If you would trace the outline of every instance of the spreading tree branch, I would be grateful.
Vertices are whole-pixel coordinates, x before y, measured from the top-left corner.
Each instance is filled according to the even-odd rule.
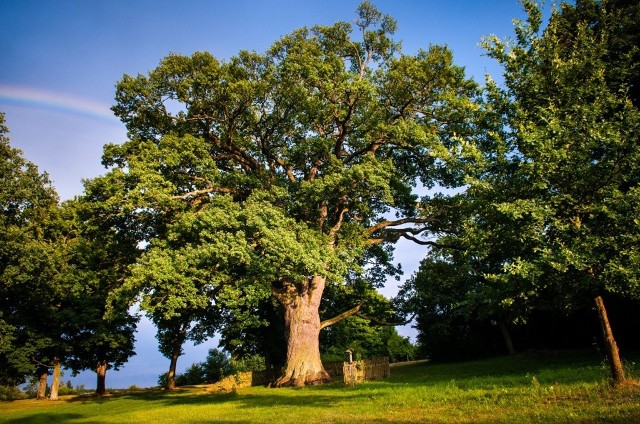
[[[185,193],[181,195],[176,195],[171,198],[176,199],[185,200],[187,199],[201,196],[201,195],[213,193],[231,194],[235,192],[235,191],[229,188],[216,186],[210,181],[200,177],[192,176],[192,178],[198,181],[205,182],[207,187],[203,189],[195,190]]]
[[[426,224],[435,220],[432,218],[411,218],[410,217],[397,220],[388,220],[382,221],[376,224],[365,231],[364,236],[370,236],[374,233],[381,230],[385,229],[388,227],[394,227],[407,224]]]
[[[358,313],[362,306],[362,304],[358,304],[358,305],[330,319],[321,322],[320,329],[323,329],[327,327],[335,324],[353,315]]]
[[[395,322],[389,322],[382,320],[377,319],[377,318],[366,315],[362,313],[359,312],[354,315],[367,320],[377,325],[386,326],[396,326],[405,325],[409,323],[413,320],[416,315],[416,314],[411,315],[410,318],[407,319],[403,321]]]

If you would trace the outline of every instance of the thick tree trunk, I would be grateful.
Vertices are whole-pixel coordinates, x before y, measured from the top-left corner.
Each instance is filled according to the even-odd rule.
[[[53,401],[54,400],[58,400],[58,391],[60,382],[61,370],[61,364],[59,358],[55,357],[54,360],[53,374],[53,378],[50,395],[49,399]]]
[[[596,309],[598,313],[605,345],[606,352],[612,374],[614,384],[618,384],[623,383],[626,379],[619,352],[608,318],[608,315],[602,297],[598,295],[595,298]]]
[[[276,387],[291,386],[300,386],[318,384],[330,381],[330,377],[323,367],[320,356],[319,341],[319,334],[321,327],[319,312],[319,307],[325,285],[325,277],[315,276],[308,281],[304,281],[301,285],[287,284],[281,289],[274,289],[274,295],[283,305],[285,309],[285,332],[287,344],[287,353],[285,367],[282,375],[275,383]]]
[[[106,360],[102,360],[98,362],[96,369],[97,378],[96,395],[102,396],[106,394],[106,382],[107,362]]]
[[[37,393],[36,398],[37,399],[41,400],[46,398],[46,393],[48,374],[48,368],[40,366],[37,370],[38,377],[39,381]]]
[[[175,390],[176,386],[175,379],[177,366],[177,362],[180,355],[180,348],[176,349],[174,346],[171,357],[169,371],[167,377],[167,382],[165,388],[168,390]]]
[[[500,321],[499,324],[500,329],[507,349],[509,355],[514,355],[516,354],[510,334],[506,325],[504,322]]]

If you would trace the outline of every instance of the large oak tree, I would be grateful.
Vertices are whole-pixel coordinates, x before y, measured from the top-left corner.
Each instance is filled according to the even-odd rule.
[[[415,186],[458,185],[458,159],[465,151],[476,85],[465,78],[463,69],[454,65],[450,50],[435,45],[414,55],[400,54],[399,45],[391,39],[397,23],[366,2],[359,7],[355,25],[347,23],[299,29],[275,42],[265,54],[244,51],[224,63],[202,51],[189,57],[171,54],[147,75],[125,76],[118,84],[114,111],[128,127],[129,142],[105,147],[104,163],[114,169],[95,183],[104,187],[104,213],[121,217],[146,245],[146,252],[131,286],[141,288],[164,267],[171,273],[180,268],[189,275],[184,284],[208,284],[220,309],[243,293],[258,299],[271,295],[284,307],[287,347],[286,365],[278,385],[305,385],[328,380],[320,359],[318,339],[320,329],[358,311],[358,304],[335,319],[320,320],[319,307],[327,284],[343,284],[347,272],[360,272],[370,266],[362,260],[368,250],[404,238],[425,243],[421,235],[439,231],[438,212],[446,206],[444,199],[417,198]]]

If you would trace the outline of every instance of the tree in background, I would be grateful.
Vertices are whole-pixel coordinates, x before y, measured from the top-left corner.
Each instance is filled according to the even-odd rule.
[[[529,283],[527,292],[537,296],[546,291],[556,293],[555,298],[567,307],[591,297],[599,316],[614,381],[618,383],[626,380],[604,302],[608,292],[631,297],[639,296],[640,223],[638,219],[640,209],[640,144],[638,139],[640,115],[637,105],[638,51],[636,41],[639,33],[638,4],[588,1],[578,1],[575,5],[563,4],[552,15],[546,28],[541,32],[541,12],[533,2],[524,2],[529,19],[516,25],[516,40],[511,44],[492,37],[484,41],[489,54],[504,67],[505,90],[488,83],[486,111],[495,111],[497,125],[485,134],[484,143],[487,165],[475,180],[469,180],[469,195],[478,198],[497,198],[489,206],[493,210],[492,225],[502,233],[511,232],[519,237],[518,247],[499,272],[486,276],[494,281],[508,284],[515,279]],[[509,192],[508,199],[498,193],[505,189]],[[484,214],[470,219],[475,220],[490,218]],[[496,162],[505,164],[498,168],[492,166]]]
[[[140,307],[157,327],[157,337],[161,353],[170,360],[166,389],[173,390],[176,384],[175,380],[178,357],[182,355],[184,343],[189,339],[199,343],[212,336],[216,328],[215,323],[216,312],[213,307],[215,279],[209,277],[209,273],[198,264],[200,258],[195,251],[175,244],[176,237],[170,237],[166,240],[158,241],[156,249],[143,256],[133,268],[133,274],[128,283],[138,287],[143,287],[140,303]]]
[[[352,38],[353,25],[341,22],[331,26],[300,29],[282,38],[264,55],[242,52],[224,64],[205,52],[189,56],[169,55],[147,76],[126,76],[118,84],[114,111],[128,127],[130,141],[120,146],[107,146],[103,163],[114,168],[101,179],[112,213],[134,224],[129,229],[147,243],[149,258],[164,249],[160,241],[171,223],[190,222],[208,232],[203,238],[183,244],[184,253],[193,248],[206,256],[201,269],[222,276],[215,301],[234,298],[233,293],[253,291],[258,299],[268,293],[283,306],[287,348],[285,369],[278,386],[313,384],[329,379],[321,364],[318,338],[321,327],[319,309],[326,285],[341,284],[348,272],[359,272],[365,252],[377,245],[392,244],[402,237],[425,243],[419,236],[440,230],[436,217],[446,205],[446,199],[419,199],[411,190],[417,184],[451,186],[461,183],[457,159],[466,152],[464,140],[470,133],[469,111],[474,110],[475,83],[465,79],[463,69],[453,65],[451,53],[445,48],[434,46],[413,56],[397,54],[399,45],[389,37],[395,30],[395,21],[366,2],[359,7],[355,28],[361,38]],[[221,239],[238,248],[231,254],[232,264],[207,245]]]
[[[50,398],[56,399],[62,359],[67,352],[69,347],[63,336],[67,318],[62,313],[66,299],[66,288],[63,276],[65,246],[57,210],[58,198],[46,174],[40,174],[36,166],[22,157],[22,152],[10,146],[4,119],[4,114],[0,114],[0,143],[1,165],[0,203],[2,210],[0,217],[0,323],[2,342],[0,346],[1,379],[3,384],[19,384],[28,375],[36,373],[40,382],[38,397],[44,398],[47,377],[50,369],[54,369],[54,381]]]
[[[91,221],[93,205],[80,198],[66,202],[62,206],[63,218],[67,226],[67,241],[74,244],[67,255],[66,261],[69,266],[70,300],[69,308],[74,318],[74,324],[69,333],[72,349],[64,365],[75,373],[84,370],[95,370],[97,379],[96,394],[103,396],[106,392],[106,371],[112,368],[117,370],[134,354],[134,336],[138,317],[129,313],[127,302],[110,302],[110,293],[118,287],[127,273],[128,259],[131,255],[121,239],[104,227]]]
[[[245,359],[239,360],[228,356],[228,354],[217,349],[210,349],[204,362],[192,364],[183,374],[178,374],[175,378],[177,386],[201,384],[209,384],[217,382],[228,376],[235,375],[241,372],[245,372],[249,371],[260,372],[265,370],[265,363],[264,358],[258,355],[248,355]],[[168,373],[163,373],[158,380],[158,385],[166,387]]]
[[[356,305],[357,311],[353,313],[347,318],[327,327],[320,335],[320,346],[323,357],[336,361],[346,360],[346,349],[352,349],[358,358],[389,357],[392,362],[399,355],[406,355],[407,349],[394,327],[405,323],[403,317],[399,316],[393,304],[375,289],[384,283],[383,278],[389,275],[399,275],[401,269],[386,266],[384,270],[369,268],[365,275],[353,274],[347,277],[348,284],[328,286],[325,291],[321,311],[321,316],[331,317],[336,316],[342,311],[348,310],[349,306]]]
[[[133,354],[133,337],[136,319],[128,314],[126,303],[112,308],[110,319],[105,317],[108,295],[122,277],[127,264],[120,261],[125,251],[121,238],[91,226],[91,220],[82,215],[82,208],[92,207],[90,203],[72,201],[59,206],[58,199],[45,173],[39,174],[36,167],[23,158],[19,150],[11,148],[6,137],[6,128],[2,125],[2,186],[0,194],[2,204],[1,265],[0,327],[3,339],[0,354],[2,365],[2,383],[20,384],[26,376],[35,374],[39,383],[37,398],[44,398],[48,375],[53,372],[50,399],[57,399],[62,366],[75,370],[96,369],[98,373],[98,394],[105,392],[104,375],[109,364],[117,368]]]
[[[492,158],[486,162],[493,179],[488,185],[488,173],[483,176],[482,192],[476,187],[471,187],[458,197],[462,205],[445,218],[449,231],[447,235],[438,239],[422,262],[416,274],[406,281],[401,288],[398,297],[403,309],[416,314],[416,325],[419,330],[418,339],[422,353],[433,359],[461,359],[505,352],[513,354],[517,351],[511,335],[513,329],[527,322],[535,309],[541,307],[542,300],[554,297],[537,286],[536,274],[526,278],[503,271],[514,261],[514,257],[528,257],[534,253],[534,245],[526,242],[528,234],[538,234],[535,226],[521,218],[507,219],[495,209],[495,203],[510,202],[514,191],[522,189],[528,185],[512,176],[512,165],[497,158]],[[496,335],[502,338],[502,348],[498,348],[499,340]]]
[[[274,382],[284,365],[287,344],[285,339],[284,316],[284,311],[281,305],[268,293],[255,299],[242,293],[237,298],[243,300],[232,305],[225,303],[225,308],[221,310],[222,322],[220,329],[220,346],[234,358],[242,360],[259,356],[264,359],[264,370],[268,371]],[[246,290],[252,290],[248,286]]]

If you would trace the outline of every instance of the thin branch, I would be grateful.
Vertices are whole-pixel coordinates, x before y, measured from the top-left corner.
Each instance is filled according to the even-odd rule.
[[[348,124],[352,117],[358,97],[357,94],[352,100],[349,93],[347,93],[348,97],[348,108],[347,113],[344,119],[340,120],[337,115],[334,114],[339,129],[339,133],[334,148],[334,155],[338,158],[343,156],[343,146],[349,132]]]
[[[357,314],[362,306],[362,304],[359,304],[353,308],[346,311],[330,319],[321,322],[320,329],[323,329],[327,327],[335,324],[355,314]]]
[[[181,195],[172,196],[172,199],[178,199],[185,200],[189,198],[198,197],[205,194],[213,193],[217,193],[230,194],[236,192],[229,188],[224,187],[214,186],[212,182],[199,177],[193,177],[194,179],[207,182],[207,188],[191,191]]]
[[[329,236],[330,244],[333,245],[335,244],[335,239],[336,235],[340,229],[342,224],[344,220],[344,216],[349,210],[349,209],[345,207],[344,206],[340,212],[338,219],[336,223],[331,229],[328,235]]]
[[[369,321],[378,325],[387,326],[396,326],[405,325],[409,323],[413,320],[416,315],[416,314],[411,315],[407,320],[398,322],[389,322],[372,317],[359,312],[355,314],[355,315],[361,318],[369,320]]]
[[[416,243],[420,245],[424,245],[444,249],[450,249],[461,250],[462,247],[451,244],[445,244],[432,241],[424,240],[420,240],[416,238],[405,233],[400,235],[400,236]]]
[[[432,218],[405,218],[393,221],[390,220],[382,221],[371,227],[365,231],[364,236],[369,236],[378,231],[384,229],[388,227],[392,227],[407,224],[424,224],[435,220]]]
[[[291,167],[286,165],[284,161],[280,158],[272,155],[272,159],[279,165],[283,168],[287,176],[291,183],[297,183],[295,176],[291,170]]]
[[[45,368],[52,368],[56,365],[49,365],[41,362],[36,359],[32,355],[31,361],[32,359],[32,362],[39,366],[41,366]]]
[[[308,174],[306,178],[307,181],[311,181],[314,180],[317,174],[319,167],[324,163],[324,159],[317,159],[313,164],[313,165],[310,169]]]
[[[354,158],[362,156],[368,153],[372,153],[374,154],[381,145],[384,144],[381,140],[376,140],[365,147],[359,150],[352,153],[345,159],[345,163],[350,163]]]

